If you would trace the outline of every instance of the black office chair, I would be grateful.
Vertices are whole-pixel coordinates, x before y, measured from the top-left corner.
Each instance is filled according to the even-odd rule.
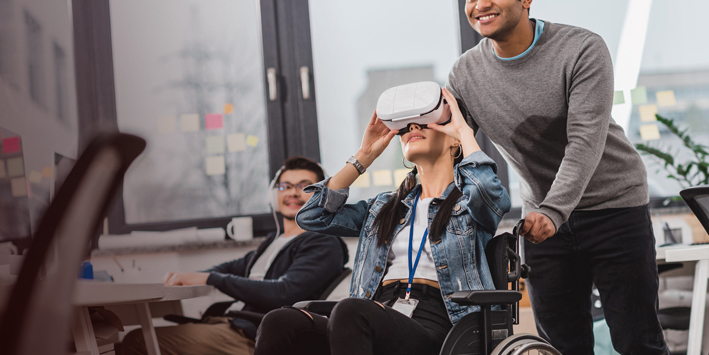
[[[68,352],[68,337],[73,313],[72,298],[80,265],[89,253],[91,240],[98,235],[99,227],[106,213],[111,199],[120,186],[128,166],[145,148],[145,140],[128,134],[111,133],[98,135],[86,149],[79,159],[46,211],[35,234],[0,320],[0,348],[5,355],[28,354],[64,354]]]
[[[529,334],[513,335],[513,324],[518,324],[518,303],[522,296],[519,290],[519,279],[527,276],[531,269],[522,263],[519,254],[519,230],[524,222],[522,219],[515,227],[512,233],[507,233],[494,237],[487,245],[485,251],[496,290],[458,291],[450,299],[461,305],[480,305],[481,312],[471,313],[462,318],[449,332],[440,351],[440,355],[518,355],[527,354],[562,355],[542,338]],[[329,316],[336,302],[328,301],[302,301],[293,306],[314,313]],[[491,310],[494,305],[500,305],[500,310]],[[511,283],[512,289],[508,289]]]
[[[257,325],[259,325],[265,314],[256,312],[242,311],[237,310],[227,312],[227,309],[234,303],[238,301],[236,300],[217,302],[209,306],[200,319],[187,317],[179,315],[167,315],[162,318],[164,319],[178,324],[195,323],[202,323],[207,317],[223,317],[240,318],[248,320]],[[320,295],[319,300],[326,300],[329,296],[342,281],[350,275],[352,271],[350,268],[346,267],[337,277],[330,282],[325,290]]]
[[[698,186],[685,189],[680,191],[680,195],[684,200],[698,219],[706,231],[709,232],[709,186]]]

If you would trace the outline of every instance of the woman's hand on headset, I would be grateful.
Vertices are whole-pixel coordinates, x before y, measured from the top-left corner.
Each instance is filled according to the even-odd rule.
[[[454,138],[460,142],[463,149],[464,157],[476,151],[481,150],[475,139],[475,134],[472,128],[466,122],[455,98],[447,89],[442,88],[442,93],[450,108],[451,114],[451,120],[449,124],[441,125],[434,123],[428,124],[428,128],[441,132]]]
[[[390,142],[397,133],[398,131],[389,129],[378,117],[375,110],[366,128],[362,141],[360,149],[355,156],[365,167],[369,167],[374,160],[387,148]]]

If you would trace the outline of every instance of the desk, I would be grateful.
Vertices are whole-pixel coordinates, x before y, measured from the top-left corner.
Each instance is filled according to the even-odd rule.
[[[694,280],[690,319],[687,355],[700,355],[702,343],[705,310],[706,306],[707,290],[707,284],[709,277],[709,245],[697,245],[693,246],[683,245],[658,248],[656,250],[658,260],[663,260],[667,262],[696,262],[694,276]]]
[[[208,295],[213,290],[213,286],[187,286],[167,287],[160,283],[143,284],[111,283],[80,280],[77,284],[74,296],[74,304],[76,308],[75,320],[72,324],[72,333],[78,353],[85,354],[98,355],[99,352],[89,314],[89,307],[94,306],[127,305],[134,305],[139,318],[149,355],[159,355],[160,353],[154,328],[152,324],[152,318],[149,303],[155,302],[172,301]]]

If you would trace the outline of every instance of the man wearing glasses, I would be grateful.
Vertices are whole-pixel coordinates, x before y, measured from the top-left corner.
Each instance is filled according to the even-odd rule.
[[[329,283],[341,273],[348,258],[347,247],[339,237],[304,231],[295,222],[295,215],[312,194],[303,192],[304,187],[324,179],[324,172],[317,162],[301,157],[291,157],[285,161],[284,166],[279,170],[271,184],[271,207],[283,216],[282,233],[272,234],[255,250],[241,258],[215,266],[203,272],[170,272],[165,277],[165,286],[212,285],[224,293],[245,304],[241,310],[262,313],[306,299],[318,299]],[[162,354],[252,354],[257,326],[248,320],[236,318],[215,317],[206,319],[201,323],[193,323],[155,329]],[[127,334],[121,346],[121,354],[147,354],[142,332],[139,328]]]

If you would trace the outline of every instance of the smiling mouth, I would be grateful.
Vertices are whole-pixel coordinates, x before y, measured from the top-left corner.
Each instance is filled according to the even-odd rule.
[[[488,15],[476,17],[477,20],[481,21],[485,21],[490,20],[498,16],[498,14],[490,14]]]
[[[284,205],[290,208],[301,208],[304,204],[304,202],[300,201],[288,201],[284,203]]]
[[[421,135],[414,135],[410,136],[407,142],[412,142],[412,141],[425,139],[425,137]]]

